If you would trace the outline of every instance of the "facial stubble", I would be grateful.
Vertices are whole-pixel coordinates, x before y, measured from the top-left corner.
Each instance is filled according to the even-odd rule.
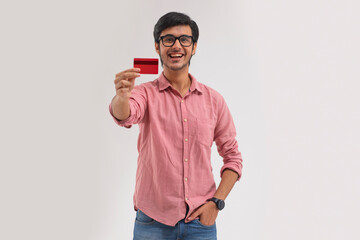
[[[171,67],[166,64],[165,65],[168,68],[174,71],[180,70],[187,66],[190,66],[190,61],[193,55],[194,54],[191,54],[190,59],[180,67],[176,68]],[[161,56],[161,49],[159,44],[159,55],[161,63],[161,67],[162,66],[164,65],[162,57]],[[192,44],[192,48],[191,53],[192,53],[194,48],[194,44]]]

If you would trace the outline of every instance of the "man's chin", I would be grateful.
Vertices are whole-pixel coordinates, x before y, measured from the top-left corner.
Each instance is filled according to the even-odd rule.
[[[182,70],[188,66],[189,65],[187,62],[186,64],[178,65],[179,66],[173,65],[164,64],[164,66],[173,71],[178,71]]]

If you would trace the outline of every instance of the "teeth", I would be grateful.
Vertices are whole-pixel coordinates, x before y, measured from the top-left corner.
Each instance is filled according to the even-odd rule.
[[[181,57],[183,55],[181,54],[172,54],[171,57]]]

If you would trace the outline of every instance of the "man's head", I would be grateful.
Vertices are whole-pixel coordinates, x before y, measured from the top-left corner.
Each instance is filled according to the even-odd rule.
[[[159,43],[159,39],[161,32],[167,28],[179,25],[189,25],[192,31],[192,35],[194,40],[194,43],[196,43],[199,37],[199,30],[197,25],[195,21],[194,21],[187,15],[182,13],[174,12],[169,12],[161,17],[156,24],[154,28],[154,32],[153,33],[155,42]]]
[[[199,30],[197,24],[188,16],[184,14],[175,12],[170,12],[161,17],[156,24],[153,32],[155,43],[155,48],[160,57],[161,63],[166,67],[172,70],[180,70],[190,65],[190,61],[191,57],[195,54],[199,35]]]

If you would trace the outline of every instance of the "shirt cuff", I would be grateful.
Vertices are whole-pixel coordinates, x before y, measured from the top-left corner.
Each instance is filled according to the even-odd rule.
[[[131,111],[132,109],[131,103],[130,106],[130,114],[128,118],[124,120],[120,120],[118,119],[113,115],[111,103],[110,103],[109,107],[109,111],[112,117],[116,124],[123,127],[130,128],[132,127],[132,124],[130,122],[132,121],[133,117],[133,115],[131,113],[134,111]]]
[[[226,163],[228,164],[224,164],[220,171],[220,177],[222,177],[223,172],[227,169],[228,169],[232,170],[238,174],[238,178],[237,181],[239,181],[241,177],[242,171],[242,164],[238,165],[240,164],[234,163]]]

